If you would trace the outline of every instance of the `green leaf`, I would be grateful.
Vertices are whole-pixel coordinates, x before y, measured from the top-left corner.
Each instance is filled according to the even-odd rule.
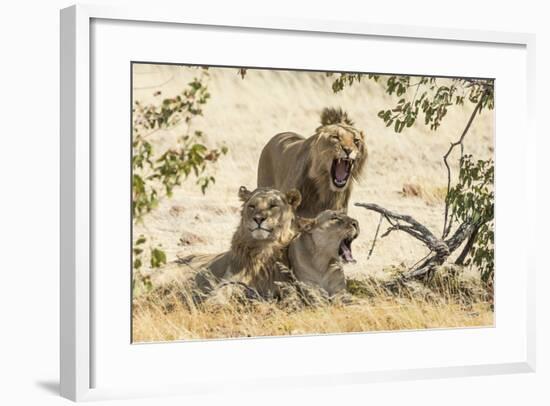
[[[151,259],[150,263],[152,268],[159,268],[161,265],[166,264],[166,256],[165,252],[158,248],[153,248],[151,251]]]

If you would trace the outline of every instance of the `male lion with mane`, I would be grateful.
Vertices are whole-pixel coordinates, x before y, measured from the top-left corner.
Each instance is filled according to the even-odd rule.
[[[206,269],[207,275],[203,272],[199,272],[196,277],[197,283],[202,290],[210,290],[216,287],[216,283],[223,281],[236,282],[256,291],[260,296],[267,297],[274,295],[274,280],[284,280],[285,276],[280,273],[276,262],[283,260],[284,250],[296,233],[295,214],[296,207],[300,204],[301,196],[297,190],[289,190],[286,194],[271,188],[259,188],[250,192],[246,187],[242,186],[239,190],[239,198],[243,203],[240,222],[232,238],[230,250],[224,253],[214,256],[192,256],[180,261],[189,265],[194,262],[196,267]]]
[[[352,183],[358,179],[361,174],[367,158],[364,133],[354,127],[351,119],[340,109],[324,108],[321,117],[321,126],[316,129],[315,134],[308,138],[292,132],[286,132],[275,135],[262,150],[259,162],[257,183],[259,187],[272,187],[284,192],[293,189],[299,190],[303,198],[296,214],[304,217],[314,217],[324,210],[342,210],[346,212],[352,188]]]

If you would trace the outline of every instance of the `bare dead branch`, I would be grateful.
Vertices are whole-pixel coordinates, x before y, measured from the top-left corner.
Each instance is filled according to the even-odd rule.
[[[416,238],[419,239],[431,248],[437,245],[438,239],[434,234],[423,225],[410,216],[396,213],[386,209],[376,204],[356,203],[356,206],[365,208],[382,214],[392,223],[392,220],[400,221],[410,224],[408,225],[402,225],[395,223],[391,226],[396,230],[401,230],[406,232]]]
[[[434,271],[436,267],[442,265],[448,258],[473,232],[476,228],[478,224],[465,222],[460,225],[452,236],[446,240],[437,238],[429,229],[410,216],[397,213],[384,208],[376,204],[362,203],[355,203],[355,205],[378,213],[389,221],[391,225],[388,229],[382,236],[383,237],[396,230],[403,231],[422,242],[427,246],[430,252],[427,256],[419,260],[407,273],[403,274],[402,279],[408,279],[415,278],[430,274]]]
[[[368,254],[367,260],[370,259],[371,256],[373,252],[377,238],[381,225],[381,224],[384,217],[381,213],[379,221],[371,247]]]

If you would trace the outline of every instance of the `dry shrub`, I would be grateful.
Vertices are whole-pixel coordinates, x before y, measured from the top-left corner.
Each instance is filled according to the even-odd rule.
[[[489,292],[480,278],[479,272],[455,265],[445,265],[440,267],[431,279],[427,282],[427,286],[439,297],[448,297],[459,303],[469,304],[477,302],[488,302],[490,298]]]
[[[377,298],[381,296],[395,296],[403,298],[418,299],[428,302],[436,303],[453,302],[465,305],[480,302],[490,302],[490,293],[480,278],[479,272],[460,266],[448,264],[438,267],[433,276],[423,281],[413,280],[400,280],[401,275],[409,269],[403,266],[394,266],[385,270],[385,274],[388,275],[387,279],[382,280],[371,277],[347,280],[347,290],[354,295],[366,298]]]
[[[428,184],[428,182],[421,182],[417,183],[414,182],[410,183],[403,183],[401,194],[405,197],[417,197],[421,199],[427,203],[431,205],[439,203],[444,202],[446,197],[447,191],[446,187],[442,186],[436,186]]]

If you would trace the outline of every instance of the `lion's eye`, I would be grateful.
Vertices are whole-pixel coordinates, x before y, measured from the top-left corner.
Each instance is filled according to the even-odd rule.
[[[358,139],[354,139],[354,142],[357,147],[359,147],[361,145],[361,141]]]
[[[276,208],[279,206],[276,204],[271,204],[269,208],[272,209]]]
[[[253,205],[249,205],[248,208],[250,210],[254,210],[255,208],[255,206]]]

